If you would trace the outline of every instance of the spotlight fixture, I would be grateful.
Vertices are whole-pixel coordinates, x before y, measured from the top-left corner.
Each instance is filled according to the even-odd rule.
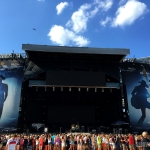
[[[79,89],[78,87],[78,91],[81,91],[80,87]]]
[[[97,88],[95,88],[95,92],[97,92]]]
[[[55,91],[55,87],[53,87],[53,91]]]
[[[89,90],[89,88],[87,88],[87,93]]]
[[[38,91],[38,87],[36,87],[36,91]]]
[[[69,91],[71,91],[71,87],[69,87]]]
[[[47,87],[45,87],[45,91],[47,91]]]
[[[102,92],[104,92],[104,89],[102,87]]]
[[[63,91],[63,87],[61,87],[61,91]]]

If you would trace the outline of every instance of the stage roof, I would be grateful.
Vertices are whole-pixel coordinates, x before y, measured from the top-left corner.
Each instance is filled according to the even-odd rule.
[[[105,48],[97,48],[81,47],[77,47],[57,46],[39,45],[27,44],[23,44],[22,47],[23,51],[24,49],[26,53],[26,69],[24,73],[24,81],[31,77],[32,77],[37,74],[43,72],[42,68],[41,68],[35,63],[38,62],[43,62],[46,64],[48,64],[49,60],[54,61],[73,61],[77,62],[81,61],[92,62],[97,62],[97,64],[100,62],[122,62],[123,59],[130,53],[129,49],[125,49]]]
[[[39,59],[48,59],[48,57],[52,59],[52,55],[56,55],[62,58],[62,60],[64,55],[66,56],[67,54],[69,58],[70,55],[72,60],[72,56],[78,58],[76,59],[81,59],[90,56],[95,56],[91,58],[91,57],[87,59],[96,59],[100,61],[108,62],[119,62],[123,60],[129,53],[130,55],[130,53],[129,49],[109,48],[100,48],[82,47],[75,47],[61,46],[57,46],[39,45],[27,44],[23,44],[22,47],[22,49],[26,51],[27,57],[27,58],[32,59],[38,58],[39,56]]]

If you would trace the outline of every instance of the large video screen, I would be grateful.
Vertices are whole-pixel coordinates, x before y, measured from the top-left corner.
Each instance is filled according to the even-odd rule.
[[[57,105],[50,105],[52,106],[48,106],[48,117],[47,119],[48,123],[70,123],[70,124],[79,122],[80,123],[95,123],[95,107],[93,106],[82,106],[76,105],[78,106],[74,105],[61,105],[55,106]]]
[[[50,70],[48,72],[47,70],[46,79],[46,84],[49,85],[64,85],[68,86],[66,85],[75,86],[106,86],[105,75],[105,73],[103,72],[81,71],[66,71],[60,70],[56,71]]]
[[[140,64],[129,67],[127,69],[123,69],[123,73],[125,80],[126,87],[127,93],[128,104],[130,121],[133,132],[134,131],[141,129],[144,130],[149,130],[150,132],[150,67],[146,65],[145,66]]]
[[[18,117],[20,98],[21,89],[23,74],[23,67],[15,60],[9,60],[5,61],[0,61],[0,127],[2,131],[6,130],[4,129],[9,127],[13,128],[16,128],[17,126]],[[9,131],[11,130],[9,129],[8,129]]]

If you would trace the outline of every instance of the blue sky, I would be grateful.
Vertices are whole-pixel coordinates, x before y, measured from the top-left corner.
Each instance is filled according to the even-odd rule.
[[[14,50],[15,53],[23,53],[22,44],[32,44],[51,45],[72,46],[106,48],[129,48],[131,54],[127,57],[135,57],[137,58],[150,56],[150,0],[68,0],[64,1],[58,0],[0,0],[0,54],[5,54],[10,53]],[[33,30],[34,27],[37,30]]]

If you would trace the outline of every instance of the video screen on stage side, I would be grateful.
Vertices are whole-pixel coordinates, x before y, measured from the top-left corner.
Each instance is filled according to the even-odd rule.
[[[49,85],[62,85],[79,86],[106,86],[105,75],[106,74],[102,72],[98,72],[82,71],[64,71],[60,70],[56,71],[49,70],[48,72],[47,70],[46,79],[46,84]]]
[[[19,109],[20,99],[21,89],[23,73],[23,67],[20,63],[19,60],[2,60],[4,61],[0,61],[0,127],[2,131],[6,131],[6,130],[10,131],[13,130],[15,131],[17,126]]]
[[[48,106],[48,117],[47,119],[48,123],[70,123],[70,124],[79,122],[80,123],[95,123],[95,107],[93,106],[77,106],[71,105],[57,106],[51,105],[53,106]]]
[[[125,81],[127,93],[128,106],[129,110],[130,124],[133,132],[134,131],[143,130],[150,131],[150,70],[149,66],[144,65],[140,65],[136,66],[136,65],[132,68],[135,69],[131,72],[128,70],[123,68],[123,74]]]

